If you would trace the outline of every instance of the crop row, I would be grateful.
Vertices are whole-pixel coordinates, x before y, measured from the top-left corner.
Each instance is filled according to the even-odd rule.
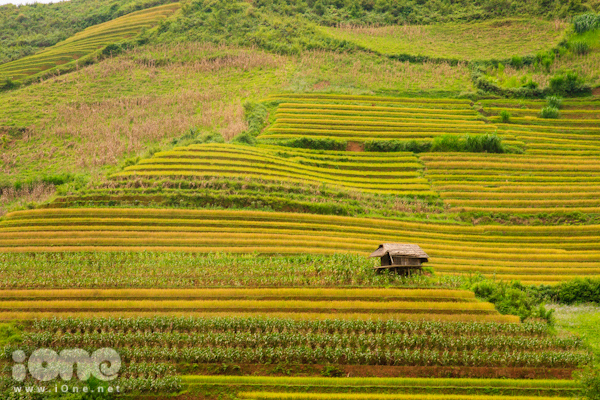
[[[315,301],[293,300],[236,300],[29,300],[12,300],[0,301],[0,311],[93,311],[97,310],[106,311],[122,311],[181,310],[215,312],[278,312],[290,312],[309,313],[313,312],[338,313],[374,313],[395,314],[497,314],[492,304],[488,303],[424,302],[405,302],[391,301],[387,302],[359,301]]]
[[[248,245],[254,242],[284,246],[295,240],[298,245],[304,245],[327,249],[336,246],[340,250],[367,252],[387,237],[366,234],[360,239],[353,234],[343,233],[325,229],[319,232],[299,231],[284,229],[278,233],[272,229],[260,229],[227,227],[211,226],[204,228],[200,226],[176,227],[169,229],[143,226],[145,222],[153,225],[162,221],[138,220],[133,223],[129,220],[104,222],[100,219],[96,220],[93,225],[84,225],[78,220],[76,225],[70,220],[46,221],[35,229],[24,231],[0,231],[0,244],[6,247],[49,244],[62,245],[110,244],[114,241],[121,240],[122,246],[135,245],[146,237],[148,243],[178,246],[187,245],[205,246],[216,245],[226,240],[235,240],[238,245]],[[431,255],[442,257],[461,251],[466,255],[477,257],[487,251],[492,251],[503,241],[503,247],[498,253],[508,254],[526,249],[529,245],[527,241],[523,243],[516,243],[509,240],[485,240],[478,246],[476,240],[440,240],[431,239],[423,241]],[[589,262],[594,261],[593,254],[574,256],[570,259],[564,257],[565,250],[587,252],[600,250],[600,244],[596,242],[597,237],[591,237],[581,241],[571,240],[557,248],[559,238],[547,242],[538,239],[538,247],[530,251],[531,260],[544,261],[551,258],[557,261]],[[511,259],[515,261],[528,259],[514,255]],[[318,244],[319,240],[329,240],[329,243]],[[60,230],[59,224],[69,224]],[[404,240],[406,236],[396,236],[396,238]],[[482,259],[495,259],[487,256]],[[57,226],[52,227],[53,221]]]
[[[458,210],[470,211],[481,210],[511,213],[552,212],[578,210],[594,213],[600,212],[600,203],[596,200],[597,182],[600,182],[600,167],[593,159],[580,157],[559,157],[551,156],[522,158],[516,157],[510,160],[505,156],[489,156],[485,160],[480,156],[431,155],[422,157],[428,171],[427,176],[431,179],[433,187],[439,190],[446,203]]]
[[[288,108],[280,106],[274,114],[275,119],[287,118],[291,118],[299,120],[309,119],[330,120],[333,118],[350,118],[354,120],[369,122],[370,121],[383,121],[393,122],[408,119],[417,121],[425,119],[432,121],[461,121],[466,122],[478,120],[477,116],[467,113],[448,113],[444,110],[403,109],[399,109],[379,107],[377,111],[373,110],[364,110],[351,108],[347,109],[343,108],[331,108],[327,109],[315,108],[314,109],[306,108],[299,109],[291,107]]]
[[[294,118],[284,117],[277,113],[276,125],[291,127],[298,126],[305,126],[317,129],[345,129],[344,126],[353,126],[355,130],[379,130],[393,130],[394,128],[417,127],[427,127],[436,128],[442,126],[448,126],[450,122],[446,120],[430,120],[412,119],[408,118],[395,121],[386,121],[378,120],[370,121],[339,118],[334,119],[326,118]],[[482,121],[474,120],[472,121],[456,121],[452,122],[453,127],[468,129],[479,127],[489,129],[489,127]]]
[[[116,311],[98,309],[96,310],[76,310],[59,312],[47,310],[13,311],[4,311],[0,313],[0,321],[12,321],[16,320],[27,321],[38,319],[57,317],[91,318],[112,317],[116,316],[125,318],[140,317],[174,317],[219,318],[233,317],[238,318],[251,318],[268,316],[274,318],[281,318],[297,320],[325,320],[333,318],[344,320],[379,321],[395,320],[400,321],[433,321],[456,322],[516,323],[520,322],[519,316],[510,315],[490,314],[420,313],[373,313],[369,312],[349,313],[332,313],[326,310],[321,312],[302,312],[278,311],[266,313],[262,310],[254,311],[233,310],[220,312],[207,310],[196,311],[172,309],[168,310],[130,310]]]
[[[299,125],[292,127],[280,127],[277,125],[272,125],[265,134],[258,136],[259,139],[282,138],[289,136],[309,136],[346,138],[351,137],[364,138],[385,138],[392,139],[431,138],[449,133],[459,134],[472,133],[474,134],[490,132],[488,128],[473,127],[469,128],[448,126],[432,127],[424,127],[414,126],[403,129],[398,129],[374,130],[370,126],[368,130],[363,130],[355,126],[350,129],[343,127],[338,130],[330,127],[324,127],[320,128],[316,127]]]
[[[513,389],[558,390],[571,390],[579,388],[577,382],[572,380],[507,379],[483,379],[461,378],[394,378],[372,377],[347,377],[339,378],[317,377],[228,376],[200,376],[188,375],[181,378],[184,384],[228,385],[269,386],[287,386],[291,387],[308,386],[319,388],[333,388],[354,387],[381,388],[390,387],[399,389],[420,387],[424,388],[441,389],[446,388],[457,389],[461,388],[478,390],[493,389]]]
[[[28,331],[42,333],[50,331],[58,331],[72,333],[121,332],[174,332],[195,334],[211,332],[249,332],[255,334],[265,334],[287,332],[296,332],[347,335],[367,334],[390,335],[435,335],[439,336],[476,335],[493,335],[542,338],[548,335],[547,325],[539,322],[532,322],[520,324],[504,324],[489,322],[447,322],[425,321],[399,321],[395,320],[379,321],[344,320],[339,319],[317,320],[299,320],[263,317],[237,318],[232,317],[214,318],[175,317],[137,318],[57,318],[34,320]]]
[[[403,396],[416,396],[419,400],[429,398],[428,395],[434,395],[444,399],[456,397],[467,400],[475,395],[485,395],[486,400],[492,398],[508,399],[500,396],[535,396],[530,399],[540,399],[537,396],[549,396],[555,400],[560,396],[570,397],[579,390],[577,383],[571,380],[507,379],[431,378],[364,378],[346,377],[342,378],[300,377],[232,376],[201,376],[190,375],[182,377],[182,383],[193,391],[225,390],[232,388],[238,392],[267,391],[274,393],[290,393],[300,396],[308,394],[323,398],[348,395],[352,398],[361,399],[379,395],[392,399],[394,395]],[[492,397],[488,393],[495,393]]]
[[[176,148],[172,151],[160,152],[154,155],[162,158],[175,156],[183,158],[195,158],[206,155],[215,158],[225,159],[232,158],[234,154],[240,158],[261,161],[270,160],[280,162],[286,162],[292,164],[313,162],[318,164],[336,168],[341,166],[362,168],[369,165],[373,161],[383,164],[379,167],[383,169],[389,164],[395,167],[403,165],[421,165],[418,160],[413,154],[404,152],[396,153],[354,153],[327,151],[318,152],[299,149],[295,149],[278,146],[269,146],[251,147],[228,144],[202,144]]]
[[[125,171],[114,175],[120,177],[126,177],[137,174],[142,174],[151,176],[170,175],[254,176],[264,179],[276,179],[286,181],[301,181],[326,182],[333,185],[373,191],[388,191],[411,192],[423,190],[429,192],[429,187],[426,180],[420,177],[418,170],[421,166],[414,157],[410,158],[402,156],[393,163],[383,163],[374,168],[363,162],[352,162],[346,158],[329,155],[327,160],[311,157],[301,153],[303,157],[286,158],[295,152],[280,152],[275,149],[263,148],[251,151],[242,146],[210,145],[185,148],[169,152],[157,153],[154,158],[142,161],[139,165],[128,167]]]
[[[472,395],[430,394],[392,394],[370,393],[315,393],[263,392],[240,392],[236,395],[241,399],[266,400],[489,400],[493,398],[498,398],[498,400],[564,400],[568,399],[567,397],[507,396]]]
[[[410,97],[406,98],[362,95],[346,95],[324,94],[294,94],[287,93],[283,94],[270,94],[267,99],[274,99],[315,100],[338,101],[351,101],[374,102],[407,103],[438,104],[460,105],[464,108],[470,108],[470,101],[468,100],[447,99],[435,98],[416,98]]]
[[[375,237],[361,239],[347,234],[337,235],[334,230],[310,234],[303,232],[279,232],[260,233],[253,230],[229,227],[225,229],[209,229],[192,232],[179,228],[164,232],[151,232],[157,229],[137,229],[136,225],[131,224],[126,228],[119,226],[111,230],[98,225],[90,229],[85,229],[85,225],[74,225],[62,230],[52,227],[50,220],[41,229],[14,233],[0,231],[0,246],[6,249],[34,246],[134,246],[146,245],[150,246],[205,247],[225,246],[234,239],[237,247],[259,246],[278,246],[282,248],[303,246],[328,252],[334,249],[365,254],[377,247],[383,238],[379,240]],[[495,260],[503,256],[512,261],[529,261],[599,262],[596,252],[600,249],[600,244],[593,242],[578,243],[556,244],[545,243],[541,240],[540,246],[528,253],[529,258],[518,254],[510,255],[529,247],[524,243],[507,243],[494,255],[486,253],[498,247],[498,242],[486,246],[468,242],[452,241],[446,244],[429,241],[425,245],[430,256],[452,258],[468,258],[484,260]],[[137,223],[142,226],[149,221],[138,220]],[[566,249],[577,253],[567,254]],[[64,220],[56,223],[70,223]],[[122,221],[113,221],[115,225]]]
[[[118,208],[87,208],[59,209],[47,208],[12,212],[7,214],[0,223],[0,227],[24,227],[37,224],[46,220],[55,219],[52,223],[64,220],[69,223],[91,219],[101,221],[124,220],[129,219],[142,222],[146,220],[154,224],[161,220],[167,223],[174,220],[178,223],[183,221],[222,224],[226,221],[241,226],[257,226],[263,223],[267,226],[278,226],[283,229],[294,228],[313,230],[321,230],[328,227],[334,231],[362,233],[379,232],[389,235],[396,231],[395,236],[402,236],[405,231],[412,235],[421,233],[422,237],[435,237],[461,241],[470,236],[474,240],[487,239],[504,242],[528,240],[522,236],[532,238],[532,244],[537,242],[537,236],[543,236],[543,242],[554,240],[558,242],[573,236],[584,242],[586,237],[598,235],[598,225],[566,226],[478,225],[477,226],[403,221],[305,214],[256,211],[152,209]]]
[[[477,301],[471,291],[443,289],[378,289],[304,288],[280,288],[276,289],[268,288],[213,288],[209,289],[109,289],[101,290],[79,289],[47,290],[0,290],[0,299],[4,300],[25,299],[90,299],[133,299],[137,298],[154,299],[257,299],[261,300],[272,299],[348,300],[357,299],[365,299],[373,301],[442,301],[473,302]]]
[[[68,348],[83,346],[94,346],[99,347],[116,346],[120,347],[133,346],[200,347],[266,348],[265,347],[281,348],[297,346],[315,348],[353,348],[368,349],[372,351],[403,350],[414,350],[481,351],[496,351],[518,350],[522,351],[575,350],[581,348],[581,339],[574,337],[550,337],[538,338],[495,335],[468,335],[450,336],[442,334],[379,334],[332,334],[299,332],[257,333],[240,331],[210,332],[206,333],[152,332],[138,332],[118,332],[71,334],[70,333],[56,334],[49,332],[31,333],[27,332],[22,334],[24,343],[36,347],[58,346]]]
[[[550,351],[529,352],[515,351],[487,351],[455,352],[431,350],[390,350],[382,351],[365,349],[341,348],[314,348],[302,346],[279,348],[261,347],[257,348],[197,347],[167,347],[134,346],[130,347],[114,347],[125,362],[143,362],[156,361],[176,363],[255,363],[259,364],[274,363],[319,364],[370,365],[407,366],[466,366],[489,367],[534,367],[557,368],[575,368],[580,365],[589,363],[592,359],[591,354],[582,352]],[[37,348],[21,344],[18,348],[28,353]],[[10,355],[13,349],[10,345],[4,348],[5,354]]]
[[[339,244],[339,249],[366,251],[377,245],[382,240],[392,237],[396,240],[410,240],[410,234],[405,232],[396,234],[390,233],[384,229],[366,229],[361,236],[358,227],[343,229],[343,225],[319,228],[318,224],[312,224],[290,223],[281,226],[278,234],[275,224],[259,221],[247,221],[236,228],[221,220],[200,219],[187,221],[183,218],[166,219],[162,218],[112,218],[108,217],[90,218],[66,218],[9,220],[3,223],[4,229],[0,231],[0,239],[4,245],[14,245],[34,243],[38,240],[50,243],[81,239],[82,243],[88,240],[97,239],[99,243],[115,239],[131,240],[130,244],[143,237],[147,237],[149,241],[177,244],[190,243],[204,244],[217,243],[228,238],[249,241],[256,240],[284,244],[291,240],[296,240],[300,243],[310,243],[320,240],[329,240],[334,244]],[[560,236],[550,235],[543,236],[537,235],[519,241],[520,235],[511,235],[502,238],[482,235],[479,243],[479,235],[458,235],[438,234],[430,237],[415,230],[415,238],[419,238],[431,253],[440,257],[445,253],[462,250],[472,256],[498,247],[499,243],[503,245],[499,252],[509,253],[525,249],[533,244],[537,246],[528,253],[542,261],[545,254],[560,259],[565,250],[577,251],[598,250],[597,235],[593,233],[575,235],[564,242],[560,242]],[[583,261],[592,261],[584,256]],[[329,247],[324,244],[315,247]],[[516,255],[513,260],[518,261]]]

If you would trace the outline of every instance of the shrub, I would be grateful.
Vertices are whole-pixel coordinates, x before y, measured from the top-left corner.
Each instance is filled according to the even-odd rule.
[[[208,132],[204,134],[200,137],[201,144],[202,143],[224,143],[225,141],[223,137],[220,133],[216,132]]]
[[[600,370],[596,369],[592,369],[591,367],[587,367],[581,371],[576,372],[575,378],[577,379],[580,385],[581,389],[581,393],[582,399],[589,400],[600,400]]]
[[[266,125],[266,121],[268,116],[268,110],[264,104],[260,103],[248,102],[248,101],[243,104],[245,116],[248,126],[247,132],[255,136],[259,135]]]
[[[584,41],[580,40],[571,43],[570,46],[572,52],[578,55],[584,55],[590,52],[590,47],[588,43]]]
[[[559,112],[558,108],[550,106],[545,106],[547,107],[542,108],[540,114],[541,118],[550,118],[554,119],[559,117]]]
[[[431,148],[431,151],[437,151],[441,152],[452,151],[464,151],[464,144],[461,140],[459,136],[450,134],[446,134],[434,138]]]
[[[518,68],[522,67],[523,63],[523,59],[519,56],[513,56],[510,63],[513,67],[518,69]]]
[[[14,81],[9,77],[7,78],[6,79],[4,85],[0,87],[1,90],[10,90],[18,87],[19,85],[19,83]]]
[[[584,32],[596,29],[600,27],[600,15],[593,13],[587,13],[578,15],[573,18],[573,22],[574,30],[578,33],[584,33]]]
[[[600,303],[600,278],[578,278],[561,283],[557,288],[556,297],[559,303],[569,304],[595,302]]]
[[[562,98],[559,96],[549,96],[546,98],[547,106],[549,107],[553,107],[557,109],[560,109],[562,105]]]
[[[317,150],[335,150],[342,151],[346,150],[348,142],[334,139],[315,139],[307,137],[303,137],[301,138],[293,139],[285,141],[278,142],[279,145],[290,147],[299,148],[305,148]]]
[[[584,79],[580,77],[576,72],[568,71],[565,73],[559,73],[550,79],[550,89],[552,93],[562,95],[574,95],[587,94],[591,93],[591,87],[585,83]]]
[[[465,150],[469,152],[478,152],[499,153],[503,153],[504,151],[501,141],[501,138],[495,134],[471,135],[466,135],[465,140]]]
[[[502,110],[499,115],[501,119],[501,122],[505,123],[509,123],[510,122],[511,114],[506,110]]]
[[[431,147],[431,151],[448,152],[477,152],[500,153],[504,153],[505,150],[501,142],[501,138],[495,134],[467,135],[463,137],[450,134],[446,134],[435,138]]]
[[[253,136],[248,132],[244,132],[233,139],[233,142],[236,143],[251,145],[255,145],[256,143],[256,138]]]
[[[371,140],[364,143],[364,151],[381,152],[401,152],[406,151],[418,153],[421,152],[429,151],[431,146],[430,142],[418,142],[415,140],[406,141],[394,140]]]
[[[517,315],[524,321],[530,318],[541,318],[552,324],[553,318],[553,310],[546,310],[541,301],[532,294],[528,292],[526,288],[518,282],[506,283],[508,282],[498,282],[484,279],[472,285],[470,289],[480,298],[486,301],[493,303],[501,314],[508,315]]]

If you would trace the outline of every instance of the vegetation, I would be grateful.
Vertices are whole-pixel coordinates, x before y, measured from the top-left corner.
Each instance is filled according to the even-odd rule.
[[[1,60],[0,121],[0,323],[1,361],[8,372],[14,349],[30,354],[37,348],[117,349],[123,362],[117,381],[131,399],[154,398],[474,399],[594,398],[597,387],[598,337],[600,187],[598,159],[600,58],[597,0],[394,1],[187,0],[180,3],[144,2],[107,3],[102,0],[75,0],[67,4],[0,7]],[[367,257],[378,245],[390,242],[419,244],[429,259],[420,271],[375,270],[380,260]],[[12,393],[15,381],[0,376],[0,397],[23,400],[37,397]],[[49,37],[47,44],[31,39],[36,33]]]
[[[136,35],[142,30],[157,24],[163,19],[169,16],[179,8],[179,3],[174,3],[132,13],[112,21],[89,28],[84,31],[41,52],[0,66],[0,77],[4,76],[13,80],[28,81],[45,76],[78,68],[92,61],[94,57],[103,56],[110,56],[121,51],[121,45],[115,43]]]
[[[347,23],[338,27],[324,28],[324,32],[339,40],[346,40],[361,48],[373,51],[403,60],[417,61],[430,60],[446,60],[454,63],[474,61],[501,60],[514,58],[513,66],[519,67],[522,62],[518,56],[529,56],[556,46],[564,38],[567,25],[562,23],[531,19],[495,19],[490,21],[471,23],[466,24],[458,22],[427,25],[400,25],[376,26]]]
[[[103,23],[133,12],[167,3],[168,1],[155,0],[149,1],[125,0],[118,3],[100,0],[78,0],[80,1],[61,2],[52,4],[32,3],[27,5],[17,6],[10,4],[0,6],[0,38],[0,65],[35,53],[39,50],[56,44],[89,27]]]

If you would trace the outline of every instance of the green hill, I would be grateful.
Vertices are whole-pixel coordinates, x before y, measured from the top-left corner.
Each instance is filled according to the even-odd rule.
[[[31,365],[35,349],[82,349],[99,357],[116,350],[121,362],[102,365],[118,372],[112,381],[47,381],[47,387],[67,388],[73,399],[86,399],[84,387],[120,388],[121,398],[224,399],[592,399],[598,377],[597,306],[600,296],[600,105],[598,55],[600,51],[600,4],[596,1],[484,1],[354,0],[282,1],[192,0],[179,3],[75,0],[55,5],[0,6],[0,210],[0,333],[4,366]],[[369,257],[382,243],[407,243],[422,264],[403,259],[392,270],[380,269],[382,259]],[[32,373],[20,382],[0,375],[0,398],[25,399],[38,383]]]

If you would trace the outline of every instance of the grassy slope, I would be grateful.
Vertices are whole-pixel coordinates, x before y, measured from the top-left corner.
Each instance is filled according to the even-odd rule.
[[[548,87],[551,78],[557,73],[567,70],[575,71],[594,87],[600,86],[600,29],[582,34],[577,34],[570,37],[568,41],[570,43],[578,41],[582,41],[588,44],[590,51],[587,55],[577,55],[570,52],[565,52],[559,56],[551,66],[547,69],[534,65],[530,65],[520,69],[516,69],[507,64],[502,69],[491,68],[489,73],[498,83],[504,87],[517,87],[529,80],[538,83],[541,88]]]
[[[554,306],[556,319],[558,328],[571,332],[579,334],[590,347],[594,353],[597,360],[600,360],[600,307],[591,305],[583,305],[579,306]]]
[[[371,93],[386,90],[397,92],[433,90],[456,93],[471,85],[465,67],[410,64],[381,59],[369,54],[338,54],[326,52],[310,52],[298,58],[273,55],[260,51],[191,43],[172,46],[143,47],[76,72],[13,91],[0,93],[0,137],[3,127],[29,127],[23,138],[11,137],[7,150],[0,154],[0,167],[5,178],[12,181],[46,173],[69,171],[97,171],[103,166],[116,164],[126,156],[142,153],[149,145],[180,136],[192,126],[204,130],[218,130],[228,139],[245,129],[241,104],[246,100],[256,100],[273,91],[283,90],[302,91],[333,91],[347,93]]]
[[[522,56],[534,54],[541,50],[545,50],[557,45],[565,33],[567,24],[538,20],[505,19],[474,23],[451,23],[435,25],[418,25],[390,26],[378,28],[345,27],[339,28],[322,28],[335,38],[348,40],[364,48],[384,54],[404,54],[425,56],[433,58],[445,58],[469,61],[475,60],[504,59],[517,55]]]

